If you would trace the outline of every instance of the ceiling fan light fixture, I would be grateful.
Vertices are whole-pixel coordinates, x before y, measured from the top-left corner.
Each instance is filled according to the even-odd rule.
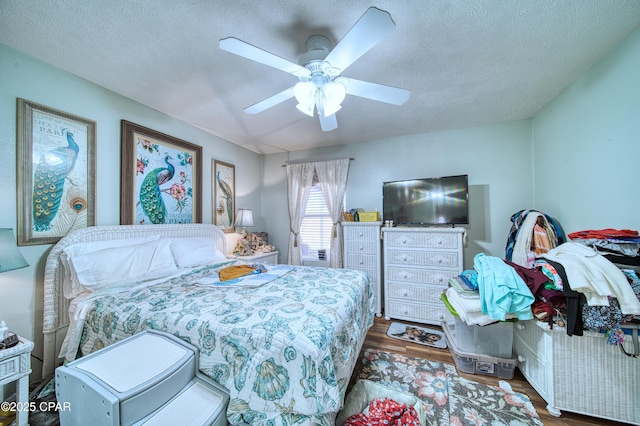
[[[342,84],[330,81],[321,86],[322,95],[323,111],[325,117],[327,117],[334,114],[341,109],[341,104],[346,95],[346,87]]]
[[[314,115],[314,108],[315,104],[306,105],[301,103],[296,104],[296,108],[305,114],[311,117],[315,116]]]
[[[313,117],[316,98],[316,93],[317,89],[315,84],[309,81],[305,82],[300,82],[295,85],[294,90],[294,94],[297,101],[298,101],[297,108],[304,113],[312,117]]]

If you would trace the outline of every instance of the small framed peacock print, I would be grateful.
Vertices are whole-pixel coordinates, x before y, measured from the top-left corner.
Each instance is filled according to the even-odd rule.
[[[73,230],[95,225],[95,168],[96,122],[17,97],[17,185],[18,245],[54,244]]]
[[[122,159],[121,170],[121,201],[120,224],[161,224],[202,223],[202,147],[136,124],[122,119],[121,124]]]
[[[212,160],[212,177],[213,199],[214,224],[220,227],[225,233],[231,233],[235,231],[234,225],[235,199],[235,166],[231,164],[216,160]]]

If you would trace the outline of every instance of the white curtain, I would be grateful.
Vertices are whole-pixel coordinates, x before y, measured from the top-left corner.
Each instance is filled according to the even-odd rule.
[[[314,169],[313,163],[301,163],[286,165],[286,169],[288,186],[289,213],[290,219],[290,231],[288,255],[288,264],[293,265],[301,265],[301,248],[299,242],[299,233],[306,208],[313,177]]]
[[[341,219],[344,208],[343,203],[346,190],[350,159],[346,159],[338,160],[319,162],[314,163],[317,176],[322,189],[325,202],[333,223],[333,227],[330,246],[330,252],[329,267],[340,268],[343,266],[343,243]]]

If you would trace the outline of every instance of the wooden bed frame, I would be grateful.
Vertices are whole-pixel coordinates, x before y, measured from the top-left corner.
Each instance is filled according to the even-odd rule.
[[[225,235],[216,225],[206,224],[174,224],[170,225],[125,225],[97,226],[85,228],[75,231],[60,240],[52,249],[47,258],[44,276],[44,311],[43,318],[44,348],[42,378],[47,379],[53,376],[55,368],[63,361],[58,356],[69,325],[68,311],[69,302],[64,295],[62,285],[62,272],[60,257],[66,247],[81,242],[90,242],[141,237],[155,235],[171,238],[182,237],[204,237],[213,239],[220,253],[227,253]]]

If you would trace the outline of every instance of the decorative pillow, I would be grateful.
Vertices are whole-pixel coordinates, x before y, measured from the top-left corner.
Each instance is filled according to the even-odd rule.
[[[78,243],[69,246],[64,249],[60,259],[62,264],[63,282],[63,291],[66,298],[71,299],[77,296],[85,290],[79,282],[73,267],[69,260],[74,257],[96,252],[101,250],[113,248],[126,247],[152,241],[156,241],[160,239],[160,235],[150,235],[152,236],[143,237],[119,239]]]
[[[180,268],[194,267],[203,265],[214,262],[219,262],[227,260],[226,256],[219,251],[216,247],[215,241],[209,238],[199,237],[190,237],[186,238],[176,238],[170,239],[170,243],[171,249],[176,265]]]
[[[177,268],[167,241],[158,239],[154,241],[145,242],[124,247],[113,247],[74,256],[68,259],[78,283],[85,289],[91,291],[110,285],[144,281],[168,276],[176,272]]]

